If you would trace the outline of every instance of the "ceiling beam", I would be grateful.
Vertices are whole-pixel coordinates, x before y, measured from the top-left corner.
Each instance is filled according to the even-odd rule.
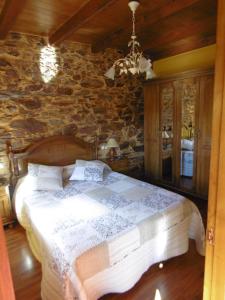
[[[137,20],[136,25],[137,29],[137,33],[140,31],[150,27],[151,25],[184,9],[200,1],[198,0],[170,0],[170,4],[168,1],[162,1],[160,7],[158,7],[146,14],[141,16],[137,16]],[[123,46],[123,47],[127,44],[129,37],[131,34],[131,24],[127,24],[126,28],[118,28],[113,32],[110,33],[106,36],[102,37],[93,44],[92,47],[93,52],[97,52],[105,49],[109,47]]]
[[[90,0],[77,12],[65,23],[54,32],[49,38],[49,42],[52,44],[58,44],[67,38],[73,33],[86,23],[92,18],[105,9],[111,5],[118,0]]]
[[[2,11],[0,15],[0,39],[4,39],[7,35],[8,33],[11,29],[17,18],[19,14],[23,8],[26,2],[26,0],[5,0],[4,7],[3,5]]]

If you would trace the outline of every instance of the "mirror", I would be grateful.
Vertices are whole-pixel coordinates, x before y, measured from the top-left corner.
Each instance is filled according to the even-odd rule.
[[[194,84],[190,84],[184,83],[185,87],[183,90],[184,91],[181,100],[181,144],[180,167],[180,183],[181,187],[190,190],[194,189],[194,179],[193,181],[194,173],[194,158],[195,142],[194,138],[195,130],[195,106],[196,92],[196,88]]]
[[[172,181],[173,177],[173,154],[172,156],[173,150],[173,121],[174,99],[174,91],[172,85],[169,84],[164,86],[164,87],[161,91],[161,120],[160,124],[161,126],[161,169],[162,179],[166,181]]]

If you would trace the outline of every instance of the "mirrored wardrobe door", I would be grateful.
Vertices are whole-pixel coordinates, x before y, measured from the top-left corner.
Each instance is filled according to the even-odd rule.
[[[173,152],[174,142],[173,144],[174,128],[174,90],[173,86],[171,81],[171,83],[166,83],[161,85],[160,90],[160,113],[161,111],[160,118],[160,137],[161,141],[160,146],[160,158],[161,178],[163,181],[172,182],[173,180],[173,158],[174,160]]]
[[[199,94],[199,87],[198,80],[190,78],[183,80],[182,85],[182,92],[180,100],[181,102],[181,130],[180,153],[180,188],[192,191],[195,189],[195,178],[196,156],[196,139],[195,141],[196,133],[196,108],[197,98]]]

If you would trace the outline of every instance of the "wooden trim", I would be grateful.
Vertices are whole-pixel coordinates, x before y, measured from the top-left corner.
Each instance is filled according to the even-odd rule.
[[[26,2],[26,0],[5,0],[5,3],[3,7],[2,12],[0,16],[0,39],[4,39],[7,35],[8,33],[11,29],[17,18],[19,14],[22,10]]]
[[[159,125],[159,140],[158,138],[159,144],[159,175],[161,179],[163,175],[163,155],[162,148],[163,144],[162,133],[162,114],[160,113],[158,117]],[[163,108],[162,101],[162,92],[160,90],[160,86],[157,86],[158,90],[159,107],[159,111],[162,111],[162,106]]]
[[[225,277],[224,270],[224,265],[220,262],[224,261],[224,242],[222,242],[222,237],[224,237],[224,217],[225,189],[224,191],[225,173],[225,163],[224,159],[225,147],[224,129],[225,119],[225,4],[224,0],[218,0],[218,12],[217,35],[217,48],[215,74],[214,97],[213,113],[212,140],[210,173],[209,195],[208,212],[207,228],[214,228],[215,232],[215,244],[214,248],[207,240],[206,247],[205,278],[204,279],[204,300],[224,299],[225,289],[224,281]]]
[[[73,33],[95,16],[102,11],[114,3],[117,0],[90,0],[77,12],[65,23],[54,32],[49,38],[49,42],[52,44],[58,44],[67,38]]]
[[[15,296],[14,291],[12,279],[10,267],[8,255],[7,251],[5,238],[3,229],[1,217],[0,218],[0,253],[1,257],[0,262],[0,299],[3,300],[15,300]]]
[[[174,161],[173,165],[174,171],[173,169],[174,182],[176,186],[180,187],[180,166],[181,146],[181,127],[182,111],[181,94],[182,90],[183,89],[179,88],[181,84],[180,79],[179,81],[175,81],[173,82],[174,90],[174,137],[174,152],[173,150],[174,157]]]
[[[194,110],[195,117],[194,115],[195,120],[195,124],[194,141],[194,160],[193,169],[194,175],[192,181],[193,179],[193,184],[195,188],[195,192],[196,192],[197,184],[197,172],[198,152],[199,142],[198,144],[199,139],[199,135],[201,124],[199,124],[199,113],[201,102],[202,97],[201,84],[201,78],[198,78],[198,91],[199,99],[195,99],[195,112]]]
[[[144,148],[145,156],[144,154],[145,173],[146,177],[152,177],[157,180],[160,176],[159,173],[160,172],[159,167],[159,156],[160,148],[159,142],[160,132],[159,113],[158,115],[159,107],[159,86],[155,85],[148,88],[144,90],[145,97],[144,106],[144,142],[145,146]],[[153,126],[150,126],[149,119],[153,120]]]

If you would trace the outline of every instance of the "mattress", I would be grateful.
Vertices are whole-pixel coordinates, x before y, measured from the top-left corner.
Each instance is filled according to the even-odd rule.
[[[141,276],[152,264],[186,252],[188,248],[188,238],[195,239],[198,252],[204,255],[204,227],[198,210],[193,203],[179,195],[115,172],[110,172],[102,182],[92,182],[76,181],[67,183],[62,191],[56,192],[32,191],[28,177],[24,178],[18,185],[15,195],[15,205],[18,219],[27,232],[28,240],[35,255],[42,264],[42,299],[67,299],[94,300],[107,293],[114,292],[124,292],[133,286]]]

